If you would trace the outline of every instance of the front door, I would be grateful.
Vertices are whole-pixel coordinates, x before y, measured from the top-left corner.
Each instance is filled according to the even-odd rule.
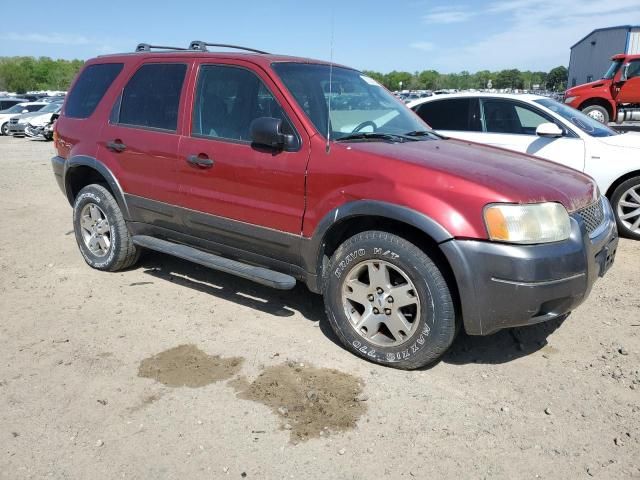
[[[543,112],[527,104],[508,99],[489,99],[481,99],[482,113],[482,122],[485,133],[480,134],[484,143],[520,152],[550,160],[578,170],[583,171],[585,163],[585,148],[584,141],[570,132],[561,124],[557,123]],[[536,128],[543,123],[555,123],[565,131],[565,135],[557,138],[549,138],[536,135]]]
[[[292,238],[300,237],[305,205],[305,175],[309,153],[309,142],[303,129],[294,117],[277,88],[269,78],[247,66],[202,63],[199,68],[191,105],[191,127],[188,134],[181,138],[178,154],[179,205],[185,208],[183,221],[192,235],[219,243],[236,246],[240,249],[262,252],[286,250]],[[250,137],[250,123],[258,117],[274,117],[282,120],[284,133],[293,133],[297,139],[296,146],[285,151],[269,150],[252,145]]]
[[[617,103],[633,103],[635,104],[640,103],[640,59],[629,62],[628,66],[626,67],[627,77],[626,81],[621,86],[616,98]]]

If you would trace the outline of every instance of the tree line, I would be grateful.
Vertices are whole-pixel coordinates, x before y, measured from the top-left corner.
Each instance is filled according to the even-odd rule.
[[[427,70],[416,72],[393,71],[385,74],[373,71],[363,72],[391,90],[411,89],[416,90],[456,89],[461,90],[490,88],[503,89],[504,88],[533,90],[537,84],[539,88],[555,91],[563,91],[567,84],[568,71],[563,65],[546,72],[521,71],[517,69],[511,69],[494,72],[485,70],[474,73],[463,71],[459,73],[442,74],[434,70]],[[19,93],[42,90],[67,90],[72,80],[84,63],[82,60],[54,60],[48,57],[0,57],[0,91],[7,91]]]
[[[554,91],[564,91],[567,85],[568,71],[566,67],[560,66],[548,72],[521,71],[517,69],[510,69],[493,72],[485,70],[474,73],[463,71],[459,73],[442,74],[434,70],[428,70],[413,73],[401,71],[394,71],[385,74],[373,71],[365,71],[364,73],[391,90],[425,90],[456,89],[460,90],[493,88],[498,89],[523,89],[530,90],[536,88]]]
[[[0,91],[6,91],[20,93],[25,93],[29,91],[54,90],[67,90],[71,82],[84,63],[82,60],[54,60],[48,57],[0,57]]]

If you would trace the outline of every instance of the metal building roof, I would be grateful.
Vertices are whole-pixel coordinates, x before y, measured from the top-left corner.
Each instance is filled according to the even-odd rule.
[[[585,36],[569,48],[572,49],[577,45],[581,43],[590,36],[595,33],[603,31],[612,30],[624,29],[628,32],[635,28],[640,28],[640,25],[623,25],[619,26],[615,26],[596,29],[591,32]]]

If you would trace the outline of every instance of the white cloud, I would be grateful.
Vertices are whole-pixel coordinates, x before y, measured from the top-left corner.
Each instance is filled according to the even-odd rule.
[[[431,13],[427,14],[423,18],[426,23],[443,24],[448,24],[465,22],[474,16],[475,13],[463,7],[454,7],[450,8],[444,7],[434,8]]]
[[[79,35],[56,33],[43,34],[35,33],[21,33],[10,32],[6,33],[0,34],[0,39],[8,41],[12,41],[26,43],[39,43],[65,45],[86,45],[92,43],[87,37]]]
[[[428,42],[420,41],[422,42],[415,42],[408,45],[412,48],[424,51],[431,51],[435,49],[435,44]]]
[[[599,0],[538,0],[534,2],[527,0],[499,0],[488,4],[484,10],[469,13],[476,17],[475,24],[477,28],[482,29],[482,24],[489,21],[494,29],[497,21],[505,28],[475,43],[464,43],[464,37],[460,36],[461,42],[437,50],[437,57],[432,59],[441,69],[449,71],[513,68],[540,70],[547,70],[558,65],[568,65],[570,47],[594,29],[618,25],[640,24],[640,11],[637,0],[617,0],[613,2],[603,2]]]

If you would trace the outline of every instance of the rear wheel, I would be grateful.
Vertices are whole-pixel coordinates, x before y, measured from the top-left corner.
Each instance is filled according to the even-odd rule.
[[[611,202],[614,212],[619,232],[624,237],[640,240],[640,175],[627,180],[621,183],[614,191],[611,197]]]
[[[109,191],[101,185],[93,184],[85,187],[80,191],[74,202],[73,217],[74,230],[78,246],[87,264],[99,270],[115,271],[127,268],[133,265],[139,257],[139,249],[133,243],[124,219],[116,201]]]
[[[403,369],[415,369],[436,361],[440,358],[452,343],[456,330],[455,314],[451,292],[440,270],[427,254],[409,242],[395,235],[378,231],[367,231],[354,236],[341,245],[334,254],[325,273],[324,284],[324,298],[327,314],[333,329],[347,349],[364,358],[377,363]]]
[[[610,116],[606,108],[602,106],[598,105],[592,105],[583,109],[582,112],[588,116],[599,122],[604,124],[608,124],[610,120]]]

